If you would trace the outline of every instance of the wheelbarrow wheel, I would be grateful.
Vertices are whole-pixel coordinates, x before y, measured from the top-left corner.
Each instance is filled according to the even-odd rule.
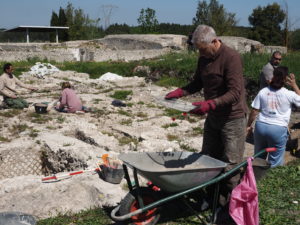
[[[135,215],[137,216],[132,216],[130,220],[125,222],[127,222],[131,225],[155,225],[158,221],[160,217],[159,208],[155,207],[141,214]],[[119,213],[120,215],[124,215],[132,212],[140,208],[136,199],[137,193],[136,189],[131,192],[129,192],[121,202],[120,205]],[[140,188],[140,195],[142,199],[145,206],[159,200],[157,191],[155,192],[148,188]]]

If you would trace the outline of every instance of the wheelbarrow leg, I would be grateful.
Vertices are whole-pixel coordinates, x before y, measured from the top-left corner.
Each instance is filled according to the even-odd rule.
[[[137,200],[139,204],[139,207],[142,208],[144,207],[144,204],[142,198],[140,194],[140,188],[138,178],[137,171],[135,167],[133,170],[134,179],[137,192]]]
[[[182,200],[182,201],[194,214],[201,222],[202,220],[201,216],[199,216],[198,212],[191,207],[193,206],[189,206],[191,205],[187,203],[189,202],[186,201],[185,195],[183,199]]]
[[[215,185],[215,188],[213,200],[212,212],[211,223],[212,225],[216,220],[216,211],[219,198],[220,194],[219,196],[219,182],[218,181]]]
[[[129,175],[127,166],[124,164],[123,165],[124,175],[128,185],[129,190],[132,191],[133,189],[133,188]]]

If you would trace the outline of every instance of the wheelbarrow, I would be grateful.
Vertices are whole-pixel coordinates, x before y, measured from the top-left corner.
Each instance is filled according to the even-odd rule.
[[[242,162],[232,169],[223,174],[222,172],[227,164],[221,161],[200,153],[184,152],[160,152],[128,153],[120,154],[119,157],[124,163],[123,168],[128,186],[129,192],[120,203],[117,207],[112,210],[111,217],[114,221],[125,221],[130,224],[141,225],[153,225],[157,223],[160,217],[160,206],[170,201],[184,196],[213,184],[215,184],[215,188],[212,211],[211,222],[215,221],[215,216],[217,201],[219,194],[219,181],[226,178],[241,168],[247,165],[247,161]],[[160,188],[164,194],[160,195],[161,191],[154,191],[153,188],[145,187],[140,187],[139,183],[138,174],[152,182],[155,186]],[[262,150],[253,156],[255,158],[267,152],[276,151],[276,148],[267,148]],[[134,183],[131,180],[128,171],[128,167],[133,170]]]

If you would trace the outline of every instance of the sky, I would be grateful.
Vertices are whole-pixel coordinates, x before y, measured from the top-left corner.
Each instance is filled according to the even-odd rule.
[[[197,7],[199,0],[0,0],[1,5],[0,22],[0,28],[12,28],[21,25],[44,26],[49,26],[51,17],[53,11],[58,13],[60,7],[65,8],[69,1],[76,8],[81,8],[92,19],[100,18],[101,24],[103,26],[116,23],[121,24],[125,23],[130,26],[137,25],[137,19],[140,14],[140,10],[148,8],[154,9],[159,23],[163,23],[192,24],[192,20],[196,13]],[[248,18],[256,7],[261,6],[266,6],[275,2],[283,6],[285,1],[288,5],[289,12],[292,29],[300,28],[300,0],[281,0],[277,1],[261,0],[218,0],[219,3],[224,5],[227,12],[235,13],[238,21],[238,25],[243,26],[249,26]]]

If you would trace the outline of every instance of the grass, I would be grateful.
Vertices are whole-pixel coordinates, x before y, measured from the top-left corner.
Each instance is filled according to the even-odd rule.
[[[142,118],[147,118],[148,116],[148,114],[143,112],[138,112],[137,111],[136,116]]]
[[[57,122],[61,124],[65,122],[66,118],[62,116],[59,116],[56,118]]]
[[[73,145],[70,143],[67,143],[63,144],[63,147],[67,147]]]
[[[30,137],[35,138],[38,136],[39,130],[35,129],[31,129],[29,135]]]
[[[182,86],[189,82],[193,76],[196,68],[198,54],[195,52],[183,52],[181,53],[171,53],[155,59],[137,61],[127,62],[66,62],[60,63],[52,61],[50,63],[62,70],[71,70],[79,72],[88,73],[91,78],[95,79],[107,72],[112,72],[127,77],[135,75],[132,71],[138,65],[150,67],[150,71],[160,74],[162,78],[157,81],[156,84],[167,87],[172,86]],[[253,54],[247,53],[242,55],[244,67],[244,76],[247,78],[258,82],[259,75],[262,68],[268,61],[270,58],[270,54]],[[283,56],[283,60],[281,65],[288,66],[290,71],[295,74],[300,74],[300,64],[298,63],[300,59],[300,52],[290,52]],[[13,62],[15,69],[15,73],[17,76],[26,71],[29,71],[32,66],[38,61],[43,62],[47,62],[49,61],[33,58],[27,61],[19,61]],[[296,76],[297,82],[300,83],[300,77]],[[5,62],[2,62],[1,65],[2,67]]]
[[[147,108],[157,108],[157,106],[156,105],[151,103],[148,103],[146,104]],[[159,105],[158,109],[160,107]]]
[[[133,94],[132,90],[117,90],[119,91],[115,91],[112,95],[109,96],[115,99],[122,100],[126,100],[128,96]]]
[[[178,141],[180,138],[176,135],[170,134],[165,135],[167,136],[167,140],[170,141]]]
[[[123,115],[129,117],[133,117],[133,114],[130,112],[125,111],[121,109],[120,110],[119,109],[117,113],[121,115]]]
[[[34,123],[42,124],[47,123],[47,122],[53,120],[51,119],[54,119],[49,116],[44,114],[42,115],[43,114],[38,114],[34,112],[29,113],[27,114],[28,120],[29,118],[31,122]]]
[[[182,79],[178,78],[165,76],[163,76],[159,81],[155,82],[156,85],[166,87],[175,86],[173,87],[178,87],[186,85],[188,83],[186,79],[180,78]]]
[[[107,72],[109,72],[121,75],[127,77],[132,76],[132,72],[134,68],[137,64],[137,62],[125,63],[127,62],[63,62],[65,63],[61,64],[60,69],[65,70],[71,70],[90,74],[90,77],[94,79],[99,78],[99,77]]]
[[[108,111],[103,108],[103,109],[96,108],[90,113],[92,113],[92,117],[96,117],[96,118],[109,114],[109,111]]]
[[[173,123],[166,124],[162,125],[162,128],[166,128],[165,129],[170,127],[174,127],[178,126],[178,123],[173,122]]]
[[[184,144],[180,143],[180,148],[185,151],[194,152],[198,152],[198,150],[193,148],[192,148],[186,144]]]
[[[195,136],[202,135],[204,131],[203,128],[199,127],[194,127],[192,130],[192,134]]]
[[[46,126],[46,128],[50,130],[53,130],[58,129],[56,127],[52,126]]]
[[[9,142],[10,140],[10,139],[0,136],[0,142]]]
[[[11,133],[15,135],[19,134],[23,132],[27,129],[29,128],[27,124],[23,124],[19,123],[20,124],[13,124],[11,128],[9,129]]]
[[[300,159],[291,162],[289,166],[279,167],[275,168],[268,172],[267,177],[258,183],[260,214],[261,224],[275,225],[280,224],[300,224],[300,193],[299,189],[300,185]]]
[[[120,146],[127,145],[131,143],[135,144],[136,145],[140,142],[136,139],[131,137],[124,136],[118,139],[119,143]]]
[[[176,119],[177,118],[181,118],[182,112],[174,109],[168,108],[166,108],[164,114],[166,116],[171,117]]]
[[[9,110],[1,112],[0,113],[0,117],[5,117],[10,118],[18,115],[22,113],[24,111],[20,109],[9,109]]]
[[[130,119],[124,119],[122,120],[121,120],[120,124],[123,125],[125,125],[130,126],[131,125],[133,121]]]
[[[37,225],[64,225],[69,224],[69,225],[73,224],[80,225],[106,225],[111,224],[111,221],[104,211],[99,209],[90,209],[92,210],[83,211],[77,214],[72,214],[74,215],[68,214],[64,215],[60,215],[54,218],[51,218],[38,221]]]
[[[93,104],[100,104],[98,103],[104,100],[100,99],[93,99]]]

